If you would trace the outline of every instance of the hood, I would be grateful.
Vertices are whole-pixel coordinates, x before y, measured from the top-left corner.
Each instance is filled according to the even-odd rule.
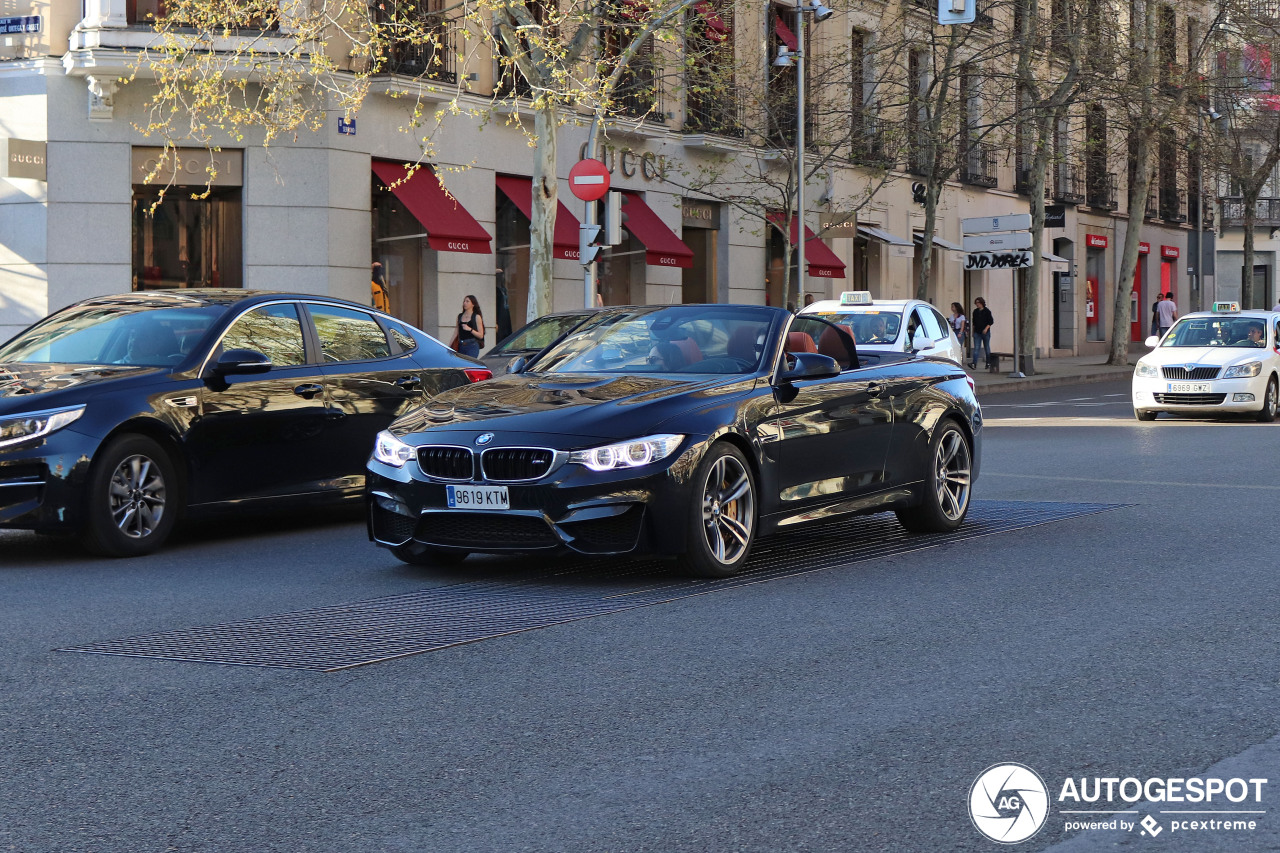
[[[19,411],[77,403],[85,399],[87,391],[96,391],[98,387],[107,383],[161,372],[162,368],[107,365],[79,365],[32,363],[1,363],[0,368],[0,412]]]
[[[475,429],[567,434],[608,439],[644,435],[651,427],[687,409],[697,408],[719,397],[753,388],[755,376],[722,376],[684,380],[670,377],[578,373],[574,374],[522,374],[508,375],[444,392],[423,407],[406,414],[392,424],[391,431],[399,437],[427,430]]]
[[[1226,366],[1249,361],[1263,360],[1274,354],[1266,348],[1255,348],[1217,346],[1213,347],[1159,347],[1141,358],[1147,363],[1159,366],[1180,366],[1189,364],[1203,366]]]

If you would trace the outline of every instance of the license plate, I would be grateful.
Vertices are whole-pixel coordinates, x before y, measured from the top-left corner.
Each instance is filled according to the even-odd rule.
[[[507,487],[503,486],[463,486],[447,485],[447,502],[449,508],[476,510],[509,510],[509,499]]]
[[[1167,390],[1170,393],[1209,393],[1211,390],[1211,383],[1203,383],[1169,382]]]

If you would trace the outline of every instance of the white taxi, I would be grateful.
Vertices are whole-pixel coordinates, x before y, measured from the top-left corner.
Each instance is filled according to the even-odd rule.
[[[1280,389],[1280,314],[1268,311],[1241,311],[1235,302],[1217,302],[1211,312],[1192,313],[1180,318],[1161,340],[1153,336],[1145,341],[1154,350],[1137,361],[1132,384],[1132,404],[1138,420],[1153,421],[1159,412],[1205,415],[1252,412],[1262,422],[1275,420]]]
[[[848,327],[858,348],[873,351],[908,352],[916,351],[923,355],[945,358],[962,365],[964,356],[963,346],[946,318],[929,303],[921,300],[873,300],[869,291],[842,292],[840,300],[817,301],[801,309],[800,315],[815,314],[832,323]]]

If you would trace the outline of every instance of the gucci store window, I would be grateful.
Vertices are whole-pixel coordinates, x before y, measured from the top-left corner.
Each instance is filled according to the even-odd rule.
[[[133,206],[132,250],[133,290],[214,287],[234,288],[243,287],[242,212],[242,164],[240,151],[209,152],[202,149],[178,149],[167,154],[161,148],[134,148],[132,152]],[[159,164],[162,168],[150,182],[145,182]]]

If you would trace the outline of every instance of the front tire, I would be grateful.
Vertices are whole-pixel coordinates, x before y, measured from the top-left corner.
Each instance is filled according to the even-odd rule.
[[[435,548],[417,543],[410,542],[403,545],[391,547],[390,551],[396,558],[409,565],[422,566],[450,566],[460,564],[469,556],[469,552]]]
[[[930,463],[924,486],[924,499],[919,505],[896,511],[898,521],[905,529],[915,532],[947,532],[955,530],[963,523],[969,507],[972,478],[972,450],[967,436],[954,421],[946,420],[938,426],[930,444]]]
[[[153,553],[162,546],[170,534],[176,521],[180,505],[178,476],[173,462],[163,447],[152,439],[142,435],[126,434],[111,440],[97,453],[89,479],[85,513],[84,544],[92,552],[103,556],[130,557]]]
[[[690,508],[685,553],[679,559],[680,567],[687,573],[698,577],[723,578],[736,574],[747,561],[756,531],[755,483],[750,464],[737,448],[725,441],[713,445],[696,470],[693,480],[694,493]]]
[[[1135,415],[1137,420],[1145,422],[1155,421],[1158,413],[1154,411],[1135,410]]]
[[[1280,389],[1277,384],[1277,378],[1273,375],[1268,382],[1262,407],[1257,416],[1258,422],[1269,423],[1275,421],[1277,414],[1278,393],[1280,395]]]

